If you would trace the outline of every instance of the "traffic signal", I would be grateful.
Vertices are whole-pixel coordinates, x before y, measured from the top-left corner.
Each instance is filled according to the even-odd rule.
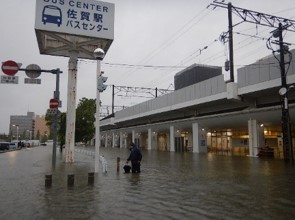
[[[103,92],[107,87],[107,85],[102,84],[105,83],[107,81],[108,77],[101,76],[98,78],[98,82],[97,89],[100,91],[98,92]]]

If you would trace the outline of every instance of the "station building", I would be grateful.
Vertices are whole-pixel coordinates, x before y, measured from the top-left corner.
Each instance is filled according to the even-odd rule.
[[[133,106],[117,112],[111,117],[106,118],[101,121],[101,136],[102,146],[109,147],[127,147],[131,141],[137,143],[141,148],[149,150],[203,153],[211,153],[227,155],[256,156],[261,148],[266,146],[272,149],[274,158],[283,159],[282,122],[282,96],[278,93],[281,86],[281,75],[279,62],[271,55],[249,65],[238,69],[236,82],[226,82],[221,72],[221,67],[202,66],[196,64],[175,75],[175,79],[179,79],[177,89],[173,92]],[[286,62],[288,93],[288,104],[291,123],[291,134],[294,147],[295,134],[295,88],[291,85],[295,85],[295,61]],[[187,76],[191,83],[187,83]],[[292,53],[295,58],[295,49]],[[286,61],[290,59],[286,57]]]

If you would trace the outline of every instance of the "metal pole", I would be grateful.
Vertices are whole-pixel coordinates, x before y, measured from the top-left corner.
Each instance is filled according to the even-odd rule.
[[[76,106],[76,98],[77,76],[77,64],[78,58],[77,60],[78,52],[76,51],[71,51],[70,54],[68,74],[68,86],[67,103],[67,107],[66,128],[66,139],[65,143],[66,153],[66,163],[73,163],[74,161],[74,156],[75,134],[75,128]]]
[[[56,154],[57,142],[58,124],[58,116],[59,112],[58,111],[58,107],[57,110],[53,117],[54,117],[53,124],[53,148],[52,159],[52,163],[53,167],[55,167],[56,161]],[[59,92],[60,94],[59,90],[60,74],[60,69],[55,69],[57,70],[52,71],[52,73],[56,74],[56,89],[54,93],[54,98],[58,100],[59,103],[59,96],[60,98]]]
[[[233,34],[232,17],[232,4],[230,3],[228,3],[228,13],[229,29],[229,55],[230,71],[230,82],[234,82],[234,66],[233,43]]]
[[[17,139],[16,138],[17,141],[18,143],[18,139],[19,133],[18,135],[19,131],[19,127],[20,126],[16,125],[16,129],[17,133],[16,131]]]
[[[95,173],[98,173],[99,167],[99,150],[101,142],[100,139],[100,91],[96,88],[96,114],[95,129],[96,133],[95,131]],[[97,84],[96,86],[98,85],[98,81],[101,74],[100,60],[97,60]]]
[[[285,163],[290,163],[294,164],[293,153],[292,140],[291,129],[289,112],[288,105],[288,92],[285,93],[283,97],[282,102],[282,125],[283,143],[284,157]],[[284,88],[288,89],[286,75],[285,66],[284,53],[283,30],[282,24],[280,22],[279,27],[279,36],[280,56],[280,60],[281,80],[281,87]]]
[[[114,114],[114,103],[115,93],[114,95],[115,92],[114,91],[115,87],[116,86],[112,85],[112,114]]]

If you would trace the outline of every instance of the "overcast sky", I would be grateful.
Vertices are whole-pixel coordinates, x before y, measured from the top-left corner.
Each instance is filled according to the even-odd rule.
[[[228,54],[227,45],[222,44],[218,39],[221,33],[228,30],[227,9],[218,8],[214,10],[206,8],[213,0],[109,0],[105,2],[115,3],[115,33],[114,40],[102,63],[102,69],[108,78],[107,85],[127,86],[169,89],[174,83],[174,75],[186,67],[194,63],[212,65],[223,66]],[[34,30],[35,20],[35,8],[36,0],[1,0],[0,15],[1,38],[0,45],[0,61],[13,60],[22,64],[23,69],[30,64],[38,64],[43,69],[51,69],[60,68],[63,72],[60,83],[61,99],[63,104],[61,111],[66,111],[67,97],[68,58],[44,55],[40,55]],[[40,76],[42,81],[41,85],[24,84],[25,72],[19,72],[20,81],[18,85],[0,84],[0,101],[1,105],[0,118],[0,133],[8,133],[10,115],[26,115],[29,110],[39,115],[44,115],[49,106],[49,99],[53,97],[53,92],[55,88],[55,76],[49,73],[45,73]],[[236,68],[249,64],[272,53],[266,48],[266,40],[260,38],[268,38],[273,29],[248,23],[243,23],[236,26],[233,30],[241,34],[234,34],[235,62]],[[238,7],[295,20],[295,0],[231,0],[232,4]],[[89,60],[79,60],[78,65],[77,104],[81,98],[96,98],[96,62]],[[116,98],[115,105],[128,106],[136,104],[139,100],[121,96]],[[101,96],[103,105],[111,105],[111,90],[109,87]],[[294,49],[295,41],[295,32],[286,32],[283,39],[291,44],[291,49]],[[234,24],[241,22],[238,16],[233,14]],[[229,77],[226,72],[225,78]]]

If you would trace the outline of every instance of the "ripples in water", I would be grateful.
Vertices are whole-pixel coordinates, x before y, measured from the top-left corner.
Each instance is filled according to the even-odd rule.
[[[24,151],[18,152],[14,155],[9,155],[11,152],[0,155],[1,187],[1,194],[0,198],[1,206],[0,219],[157,219],[290,219],[294,218],[295,210],[293,189],[295,182],[293,166],[287,166],[281,161],[271,161],[245,157],[229,157],[225,156],[171,153],[165,152],[143,151],[142,174],[124,174],[122,167],[129,153],[127,149],[107,149],[103,148],[99,151],[104,155],[108,163],[108,172],[96,174],[94,186],[87,186],[88,172],[93,172],[94,168],[93,148],[80,149],[75,155],[75,161],[74,165],[68,165],[63,162],[63,156],[58,153],[56,166],[53,172],[53,184],[51,188],[44,188],[44,176],[51,172],[51,147],[35,148],[28,152]],[[75,174],[75,187],[67,188],[67,176],[70,172]],[[117,156],[121,158],[120,173],[116,171]]]

